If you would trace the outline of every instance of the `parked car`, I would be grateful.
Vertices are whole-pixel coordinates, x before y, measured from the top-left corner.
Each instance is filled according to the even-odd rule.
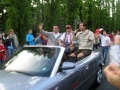
[[[0,90],[85,90],[89,88],[95,81],[96,84],[100,84],[102,80],[102,73],[101,56],[99,52],[91,52],[93,53],[89,56],[82,58],[84,59],[79,59],[74,62],[67,62],[69,61],[61,62],[61,61],[63,58],[63,56],[65,49],[64,47],[54,46],[49,46],[38,45],[34,46],[26,46],[22,48],[22,49],[18,51],[7,60],[0,66]]]

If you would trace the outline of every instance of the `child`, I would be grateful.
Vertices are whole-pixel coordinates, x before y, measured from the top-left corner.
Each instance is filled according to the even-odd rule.
[[[3,43],[2,45],[2,38],[0,38],[0,63],[2,64],[4,60],[4,56],[5,52],[4,54],[5,48]]]

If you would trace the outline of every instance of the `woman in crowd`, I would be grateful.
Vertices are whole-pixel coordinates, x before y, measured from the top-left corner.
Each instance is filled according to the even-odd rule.
[[[6,39],[6,44],[8,52],[8,57],[10,57],[14,52],[14,40],[11,33],[9,33]]]

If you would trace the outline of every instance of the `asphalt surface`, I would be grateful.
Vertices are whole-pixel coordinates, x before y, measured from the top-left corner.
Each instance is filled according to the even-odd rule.
[[[93,85],[89,90],[119,90],[117,89],[112,85],[108,82],[103,72],[103,78],[101,84],[98,86]],[[108,57],[106,60],[106,63],[103,67],[103,69],[108,65],[109,61]],[[99,48],[94,50],[97,51],[101,52],[101,47],[97,47]]]

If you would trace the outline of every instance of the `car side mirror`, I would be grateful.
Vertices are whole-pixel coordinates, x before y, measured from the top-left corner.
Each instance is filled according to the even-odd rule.
[[[72,69],[75,68],[75,64],[72,62],[64,62],[62,65],[61,69],[64,70]]]

